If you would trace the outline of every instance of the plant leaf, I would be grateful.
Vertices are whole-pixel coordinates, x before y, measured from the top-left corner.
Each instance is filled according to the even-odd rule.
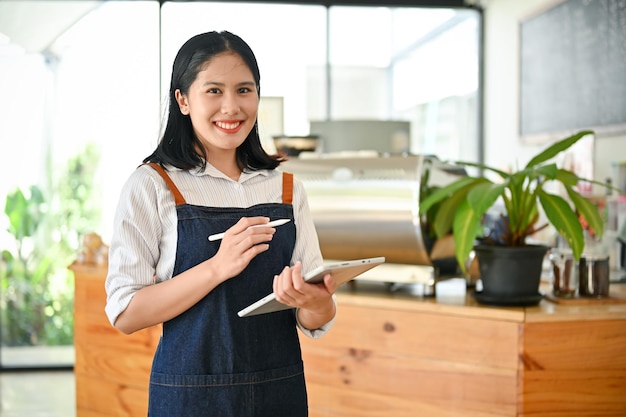
[[[524,203],[524,185],[528,180],[524,172],[520,171],[510,176],[506,184],[506,185],[510,192],[510,197],[505,199],[505,203],[508,217],[509,217],[509,229],[513,230],[518,223],[518,213],[523,213],[522,207]]]
[[[435,234],[439,238],[449,233],[453,226],[454,218],[462,201],[466,199],[469,192],[483,184],[486,181],[476,181],[467,185],[441,202],[438,208],[432,224]]]
[[[529,177],[536,178],[540,176],[543,176],[551,180],[556,179],[559,171],[556,164],[550,164],[538,167],[532,170],[532,175],[529,175]]]
[[[584,239],[582,227],[576,214],[569,205],[564,198],[557,195],[547,193],[542,190],[538,193],[541,204],[548,219],[557,230],[567,241],[571,249],[576,260],[579,260],[584,247]]]
[[[579,181],[579,177],[577,175],[570,171],[565,169],[559,169],[557,175],[555,179],[563,184],[567,187],[569,186],[573,186],[577,185]]]
[[[604,222],[599,213],[597,206],[596,206],[586,198],[582,196],[572,188],[566,187],[567,192],[569,197],[576,208],[596,234],[600,238],[602,237],[604,230]]]
[[[476,232],[480,225],[480,217],[476,216],[469,203],[468,200],[463,200],[458,209],[453,224],[453,233],[455,244],[455,252],[458,264],[463,272],[466,272],[465,264],[474,244]]]
[[[490,171],[491,171],[497,174],[502,178],[504,179],[508,178],[511,174],[506,172],[487,165],[482,164],[478,163],[463,161],[458,161],[454,163],[462,166],[468,166]]]
[[[561,140],[557,142],[550,146],[542,152],[530,160],[526,166],[526,168],[532,167],[546,161],[551,159],[561,152],[569,148],[579,140],[585,136],[595,133],[589,130],[584,130],[586,131],[581,131],[571,136]]]
[[[471,177],[467,176],[455,181],[437,190],[419,202],[419,213],[422,214],[426,213],[432,206],[442,200],[449,198],[450,195],[467,186],[474,183],[480,183],[486,181],[486,179],[479,177]]]
[[[436,214],[432,220],[432,227],[435,233],[436,237],[440,238],[450,232],[455,215],[459,205],[466,197],[467,193],[472,186],[471,184],[453,194],[448,198],[442,201],[436,210]]]
[[[29,235],[23,231],[29,229],[28,222],[29,218],[23,214],[26,214],[27,203],[26,198],[21,189],[17,189],[8,195],[7,194],[5,205],[5,213],[9,220],[9,226],[8,231],[19,240]]]
[[[537,199],[536,194],[531,193],[526,195],[524,209],[520,211],[520,217],[516,220],[518,221],[515,225],[515,227],[511,227],[512,231],[517,234],[524,235],[528,235],[527,231],[528,231],[531,226],[538,221],[538,214]]]
[[[472,188],[468,193],[467,198],[470,205],[476,216],[481,217],[488,209],[492,207],[498,198],[503,192],[505,188],[505,184],[494,184],[491,182],[485,182],[487,183],[480,184]]]
[[[562,171],[568,172],[572,179],[569,181],[576,181],[570,185],[574,186],[578,184],[578,182],[585,182],[599,186],[617,193],[621,195],[626,195],[626,193],[621,189],[617,187],[611,185],[605,182],[594,180],[587,178],[577,176],[573,173],[566,170]]]

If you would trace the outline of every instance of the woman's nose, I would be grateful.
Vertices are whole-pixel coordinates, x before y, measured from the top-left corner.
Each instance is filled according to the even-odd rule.
[[[239,113],[240,107],[237,98],[236,94],[224,94],[221,109],[222,114],[232,115]]]

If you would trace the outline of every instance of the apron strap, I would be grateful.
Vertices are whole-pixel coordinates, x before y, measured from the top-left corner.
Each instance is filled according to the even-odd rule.
[[[293,173],[283,172],[283,189],[282,194],[283,204],[291,205],[293,200]]]
[[[157,171],[165,181],[173,195],[175,200],[175,204],[178,205],[186,204],[186,201],[174,183],[161,165],[151,162],[147,164]],[[293,201],[293,173],[283,172],[283,184],[282,197],[283,203],[291,205]]]
[[[156,170],[161,176],[165,181],[173,195],[177,206],[180,205],[186,204],[186,201],[174,183],[161,165],[151,162],[147,164]]]

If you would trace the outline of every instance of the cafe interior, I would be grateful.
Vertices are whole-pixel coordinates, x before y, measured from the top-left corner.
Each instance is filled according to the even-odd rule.
[[[386,261],[337,289],[337,318],[331,330],[319,340],[300,336],[311,416],[622,416],[626,415],[626,114],[626,5],[620,0],[445,0],[352,1],[0,0],[0,103],[0,134],[6,150],[0,153],[1,246],[0,280],[0,416],[92,417],[146,415],[148,381],[152,357],[161,333],[158,326],[125,336],[110,325],[104,313],[107,254],[118,197],[126,179],[158,143],[173,58],[181,44],[193,35],[212,30],[228,30],[246,39],[258,58],[262,83],[258,120],[261,142],[268,153],[284,152],[289,157],[283,166],[304,184],[325,260],[345,260],[383,256]],[[461,266],[454,257],[454,244],[428,241],[419,213],[419,199],[427,179],[442,187],[462,177],[485,174],[480,168],[454,164],[460,160],[513,173],[548,146],[579,131],[591,132],[554,160],[581,178],[576,190],[601,211],[604,237],[589,243],[603,248],[600,267],[607,267],[605,292],[562,298],[555,294],[554,254],[565,244],[557,228],[549,225],[531,238],[551,248],[542,260],[540,296],[527,303],[483,303],[474,296],[483,285],[473,257]],[[20,254],[25,268],[51,262],[50,272],[39,282],[35,273],[12,276]],[[22,214],[11,214],[11,203],[25,195]],[[52,262],[45,255],[61,245]],[[584,279],[577,263],[577,284]],[[36,205],[36,190],[45,198]]]

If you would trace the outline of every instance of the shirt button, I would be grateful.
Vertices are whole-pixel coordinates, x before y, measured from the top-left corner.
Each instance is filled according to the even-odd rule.
[[[235,190],[239,190],[238,191],[242,189],[242,185],[239,183],[235,183],[234,186]]]

